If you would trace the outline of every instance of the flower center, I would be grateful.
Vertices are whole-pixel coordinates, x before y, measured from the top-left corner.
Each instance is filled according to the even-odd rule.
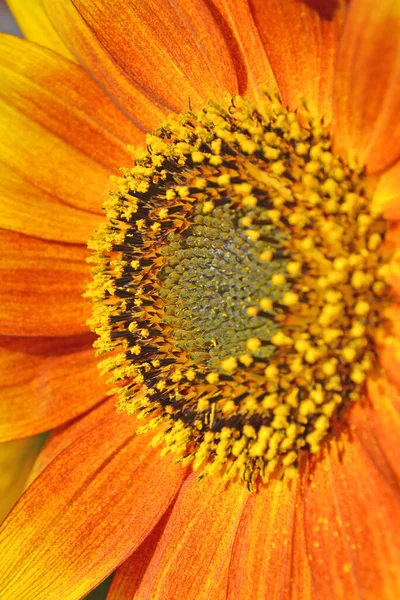
[[[281,233],[274,226],[266,225],[263,229],[266,239],[255,241],[251,238],[245,224],[247,211],[232,209],[229,202],[214,208],[209,215],[195,215],[192,225],[180,236],[171,235],[163,253],[168,261],[159,278],[163,284],[160,293],[167,306],[165,321],[170,325],[178,347],[189,352],[193,358],[206,361],[210,367],[219,368],[221,360],[233,356],[240,356],[246,353],[249,339],[256,337],[265,342],[256,352],[256,356],[266,358],[275,352],[270,338],[279,331],[279,324],[273,315],[261,314],[260,302],[266,297],[277,306],[282,299],[282,288],[273,284],[274,277],[285,271],[288,261],[287,257],[279,255]],[[271,247],[276,252],[275,260],[265,261],[263,253],[271,254]]]
[[[147,151],[136,151],[134,167],[122,170],[118,191],[105,204],[110,224],[100,229],[93,241],[94,280],[87,294],[95,301],[91,326],[100,337],[95,344],[99,352],[111,352],[100,368],[113,373],[111,382],[118,382],[118,408],[148,418],[141,431],[157,428],[154,444],[164,442],[164,452],[172,450],[181,453],[180,460],[208,474],[221,470],[225,478],[240,474],[249,480],[278,468],[293,472],[300,451],[317,452],[340,408],[360,397],[366,376],[376,363],[374,340],[382,322],[382,298],[386,296],[384,238],[387,224],[366,195],[366,177],[350,168],[332,152],[329,135],[322,125],[314,122],[305,109],[291,113],[273,96],[254,106],[244,98],[235,98],[226,111],[210,102],[201,112],[172,117],[147,139]]]

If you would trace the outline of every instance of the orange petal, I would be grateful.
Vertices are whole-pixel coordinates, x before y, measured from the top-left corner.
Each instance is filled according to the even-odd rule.
[[[108,390],[104,380],[100,375],[97,368],[98,361],[91,346],[92,336],[80,336],[63,338],[34,338],[0,337],[0,361],[2,376],[0,399],[0,437],[0,441],[31,435],[52,429],[86,411],[105,397]]]
[[[59,427],[52,432],[37,458],[29,476],[28,483],[32,483],[49,464],[64,450],[79,438],[84,436],[89,432],[96,429],[104,420],[114,417],[116,412],[116,400],[114,396],[103,400],[86,413]],[[132,428],[136,431],[137,422],[132,418]]]
[[[85,261],[87,250],[82,246],[67,245],[52,243],[10,232],[0,230],[0,243],[2,255],[0,266],[0,332],[5,335],[23,335],[48,336],[70,335],[88,331],[86,323],[91,313],[90,303],[82,297],[90,278],[90,270]]]
[[[50,22],[47,15],[44,10],[40,0],[29,0],[29,3],[24,0],[7,0],[7,4],[19,26],[25,38],[31,41],[44,46],[58,53],[73,61],[73,57],[59,37]]]
[[[119,413],[102,422],[97,428],[79,439],[60,454],[27,490],[0,530],[0,553],[2,557],[2,571],[0,587],[3,600],[20,597],[26,600],[47,600],[52,597],[66,600],[77,600],[91,590],[130,555],[138,547],[160,519],[178,491],[185,473],[183,468],[173,464],[173,459],[161,458],[149,444],[151,436],[135,436],[132,417]]]
[[[198,482],[196,473],[190,475],[180,492],[155,553],[136,593],[135,600],[149,599],[156,600],[175,598],[179,589],[179,597],[188,600],[207,600],[225,598],[231,550],[242,509],[249,494],[243,482],[230,484],[226,489],[217,475]]]
[[[163,533],[170,514],[170,508],[151,533],[147,537],[143,543],[117,570],[114,576],[107,596],[107,600],[134,600],[136,592]]]
[[[301,598],[305,600],[313,597],[312,579],[306,551],[303,522],[304,508],[300,490],[300,477],[290,480],[272,480],[266,485],[262,485],[257,493],[250,496],[243,512],[234,543],[229,576],[229,585],[228,600],[247,600],[251,598],[264,598],[268,589],[268,600],[295,599]]]
[[[55,197],[29,182],[20,174],[11,169],[3,163],[0,163],[0,196],[2,200],[2,208],[0,212],[0,227],[6,229],[45,239],[76,244],[86,244],[89,239],[102,220],[100,216],[74,207],[60,201]]]
[[[218,24],[228,44],[235,65],[238,81],[238,93],[249,97],[256,98],[260,97],[260,86],[267,86],[271,88],[277,88],[277,84],[263,46],[250,9],[248,2],[233,2],[229,0],[212,0],[209,6],[215,20]]]
[[[307,547],[317,598],[342,598],[351,599],[366,598],[388,600],[400,597],[400,573],[398,567],[400,559],[400,507],[398,490],[391,485],[370,456],[355,431],[350,437],[332,441],[326,454],[318,460],[305,485],[305,527]]]
[[[388,480],[392,474],[397,480],[392,484],[398,486],[400,481],[400,394],[398,385],[399,379],[397,372],[395,383],[391,381],[392,375],[389,371],[386,376],[375,379],[371,379],[368,383],[368,401],[361,407],[354,410],[351,416],[351,421],[357,429],[359,437],[367,448],[377,456],[374,463],[379,464],[382,472],[390,470],[387,475]],[[374,444],[378,447],[380,457],[375,451]]]
[[[79,59],[80,64],[84,65],[138,122],[147,129],[156,127],[154,110],[145,106],[152,102],[164,110],[180,112],[188,109],[190,101],[193,106],[203,105],[209,98],[220,100],[224,93],[235,94],[237,90],[236,72],[226,42],[218,28],[205,1],[198,0],[195,5],[189,0],[177,0],[173,3],[156,0],[116,0],[112,2],[85,0],[70,3],[63,0],[45,0],[44,3],[56,29]]]
[[[22,493],[26,482],[33,465],[43,443],[43,436],[37,436],[19,440],[15,440],[0,444],[0,523],[2,522]]]
[[[400,160],[395,165],[383,174],[380,179],[374,195],[374,199],[382,209],[384,217],[390,220],[395,221],[400,220]]]
[[[400,96],[399,92],[400,80],[400,4],[395,0],[353,0],[350,5],[348,16],[342,37],[336,70],[334,93],[334,120],[333,129],[336,148],[342,155],[362,165],[366,164],[369,172],[378,172],[390,167],[400,156]]]
[[[25,182],[45,192],[45,204],[52,197],[69,204],[100,214],[102,201],[107,198],[110,187],[109,177],[112,172],[116,173],[119,166],[131,164],[132,160],[126,149],[126,144],[142,140],[142,134],[124,116],[78,66],[46,49],[12,36],[0,35],[0,75],[2,83],[0,90],[0,149],[2,160],[18,181],[21,190]],[[58,204],[55,204],[55,219]]]
[[[249,0],[250,5],[267,55],[283,99],[292,108],[299,106],[299,96],[304,98],[311,113],[318,118],[324,118],[326,122],[331,122],[333,75],[339,37],[342,29],[345,13],[346,0],[284,0],[268,0]]]

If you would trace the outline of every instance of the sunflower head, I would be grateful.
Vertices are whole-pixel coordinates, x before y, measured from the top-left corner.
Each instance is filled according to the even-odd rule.
[[[142,431],[157,427],[154,443],[164,443],[163,453],[172,450],[205,474],[221,470],[227,479],[239,473],[250,481],[279,467],[292,474],[300,451],[316,453],[339,411],[350,401],[358,400],[366,375],[375,361],[375,339],[385,326],[382,317],[382,297],[388,298],[385,274],[387,255],[383,246],[386,224],[368,196],[364,172],[348,165],[332,151],[331,139],[324,125],[313,120],[305,108],[290,112],[273,93],[255,105],[237,96],[225,110],[211,101],[203,110],[171,117],[147,139],[147,151],[134,151],[134,167],[122,169],[118,191],[104,204],[109,223],[98,231],[93,241],[94,280],[88,293],[95,303],[91,325],[99,337],[95,344],[99,353],[111,353],[101,364],[102,371],[112,371],[112,382],[118,383],[118,408],[147,419]]]

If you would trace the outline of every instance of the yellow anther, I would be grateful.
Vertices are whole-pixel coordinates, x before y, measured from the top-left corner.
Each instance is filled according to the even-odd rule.
[[[287,466],[291,465],[295,462],[297,458],[297,454],[295,451],[291,451],[284,457],[282,461],[283,465]]]
[[[253,189],[252,185],[248,183],[241,183],[239,184],[235,184],[233,187],[235,192],[240,195],[245,196],[246,196],[250,195]]]
[[[355,289],[359,289],[363,287],[365,282],[365,276],[363,272],[361,271],[355,271],[352,276],[351,279],[351,284]]]
[[[241,219],[241,223],[243,227],[250,227],[252,223],[252,218],[248,216],[246,216]]]
[[[348,261],[347,258],[343,257],[338,257],[334,260],[333,265],[334,269],[338,271],[342,271],[346,269],[348,265]]]
[[[314,348],[310,348],[306,351],[305,355],[305,359],[308,363],[312,364],[316,362],[320,356],[320,353],[318,349]]]
[[[351,328],[350,332],[350,336],[356,338],[358,338],[364,335],[365,331],[366,330],[365,325],[358,321],[356,321]]]
[[[213,385],[218,383],[219,381],[219,374],[216,372],[212,372],[208,374],[207,373],[206,378],[207,382]]]
[[[203,162],[205,158],[205,154],[202,152],[196,151],[191,154],[192,161],[195,163],[201,163]]]
[[[361,384],[365,381],[366,377],[366,376],[365,372],[361,370],[362,369],[356,367],[352,372],[350,377],[353,382],[360,385]]]
[[[217,182],[219,186],[224,187],[229,185],[230,181],[230,176],[227,174],[222,174],[217,178]]]
[[[269,298],[262,298],[259,303],[261,310],[267,312],[271,310],[273,306],[273,301]]]
[[[209,163],[214,166],[218,166],[222,164],[223,162],[223,160],[221,156],[217,155],[214,155],[209,158]]]
[[[251,306],[246,308],[246,312],[248,316],[255,317],[257,316],[259,312],[259,308],[256,306]]]
[[[285,275],[282,273],[276,273],[278,274],[274,274],[271,278],[271,282],[273,285],[280,286],[285,284],[286,282]]]
[[[325,165],[329,165],[328,166],[332,163],[333,159],[333,155],[329,152],[323,152],[321,156],[320,157],[321,162]]]
[[[254,337],[247,340],[246,345],[247,349],[251,352],[256,352],[261,346],[261,340],[258,338]]]
[[[184,199],[189,197],[189,188],[186,186],[177,186],[176,188],[176,192],[177,190],[179,196]]]
[[[279,370],[277,366],[273,364],[271,364],[266,367],[264,371],[265,377],[269,380],[275,381],[278,379],[279,375]]]
[[[288,336],[281,331],[278,332],[272,336],[271,340],[272,344],[273,344],[279,347],[279,346],[290,345],[293,343],[293,340]]]
[[[286,167],[282,161],[277,161],[273,163],[271,167],[271,171],[276,175],[279,176],[283,174],[285,172],[286,168]]]
[[[294,346],[297,351],[301,353],[304,353],[309,349],[310,345],[309,341],[308,341],[304,339],[299,339],[295,341]]]
[[[161,219],[165,219],[168,215],[168,209],[166,208],[161,208],[158,212],[158,217]]]
[[[253,426],[249,425],[245,425],[243,428],[243,432],[246,437],[256,439],[257,437],[257,435],[255,430]]]
[[[260,231],[256,230],[251,230],[249,229],[245,231],[245,232],[249,239],[254,242],[258,240],[259,239],[261,234]]]
[[[231,414],[235,412],[237,408],[233,400],[229,400],[227,401],[226,401],[222,408],[222,412],[225,414]]]
[[[277,407],[278,405],[278,398],[277,394],[270,394],[266,396],[265,396],[263,400],[262,401],[262,406],[266,409],[273,409]]]
[[[291,291],[284,293],[284,295],[282,301],[283,304],[287,306],[293,306],[297,304],[299,299],[299,295]]]
[[[329,419],[325,416],[327,415],[320,415],[317,419],[314,424],[315,429],[318,430],[324,430],[328,429],[329,425]]]
[[[336,339],[343,335],[343,331],[339,329],[332,329],[328,328],[330,329],[325,329],[323,332],[323,338],[326,343],[329,344],[333,343]]]
[[[265,252],[264,250],[260,256],[260,258],[262,261],[269,262],[272,260],[273,254],[270,250],[266,250]]]
[[[381,237],[378,233],[374,233],[369,237],[367,246],[370,251],[376,251],[379,246],[382,242],[382,238]]]
[[[209,406],[210,404],[208,400],[201,398],[200,398],[197,404],[197,410],[201,412],[209,409]]]
[[[257,204],[257,197],[251,194],[246,196],[245,196],[242,201],[243,206],[245,206],[249,208],[254,208]]]
[[[386,285],[384,282],[380,281],[375,281],[373,284],[372,288],[375,295],[376,294],[377,296],[381,296],[385,293],[386,289]]]
[[[334,375],[337,369],[337,365],[335,361],[332,360],[327,362],[322,365],[322,369],[325,375],[329,376]]]
[[[355,306],[354,309],[355,314],[359,316],[363,316],[367,315],[370,310],[370,305],[368,302],[364,301],[358,301]]]
[[[342,297],[343,296],[341,292],[333,290],[330,289],[325,292],[325,298],[327,302],[334,304],[338,302]]]
[[[222,360],[220,366],[222,371],[226,371],[224,372],[230,373],[236,370],[237,366],[237,360],[233,357],[229,357],[229,358]]]
[[[271,209],[267,211],[267,213],[269,218],[272,222],[277,223],[279,222],[281,216],[281,212],[279,210],[275,209]]]
[[[161,224],[158,222],[154,222],[150,227],[150,228],[154,233],[158,233],[161,229]]]
[[[307,154],[309,146],[306,144],[301,142],[296,145],[296,154],[298,154],[300,156],[304,156]]]
[[[286,267],[286,271],[291,275],[296,276],[300,274],[302,266],[300,262],[299,262],[292,261],[288,263]]]
[[[215,206],[213,201],[211,200],[203,203],[202,208],[203,215],[204,214],[211,213]]]
[[[354,358],[355,360],[357,354],[356,350],[352,347],[349,346],[342,349],[341,353],[345,361],[349,363],[354,361]]]
[[[239,357],[239,360],[244,366],[249,367],[254,362],[254,358],[249,354],[244,354]]]

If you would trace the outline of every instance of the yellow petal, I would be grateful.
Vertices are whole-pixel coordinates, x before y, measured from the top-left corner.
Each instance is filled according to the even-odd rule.
[[[0,444],[0,522],[2,522],[16,502],[23,491],[30,472],[42,445],[44,441],[44,436],[40,435],[19,440],[14,440]]]
[[[7,0],[7,3],[25,37],[29,40],[53,50],[58,53],[71,60],[75,60],[72,55],[54,29],[42,5],[41,0]]]

